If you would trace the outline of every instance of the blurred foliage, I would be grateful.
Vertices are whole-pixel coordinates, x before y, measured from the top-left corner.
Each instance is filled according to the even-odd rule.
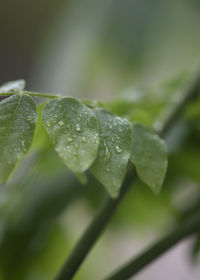
[[[1,189],[0,217],[1,216],[0,248],[2,260],[0,266],[3,279],[34,279],[35,275],[40,279],[47,279],[53,277],[69,251],[74,241],[69,230],[64,230],[63,225],[57,218],[71,205],[83,198],[85,203],[93,211],[98,208],[104,195],[102,186],[88,173],[89,183],[85,186],[80,185],[71,173],[60,160],[53,150],[47,136],[41,121],[41,109],[43,105],[39,105],[38,109],[39,115],[39,120],[36,130],[36,134],[30,155],[24,159],[16,170],[13,180]],[[198,192],[199,176],[198,168],[200,159],[199,152],[199,131],[194,124],[199,121],[195,118],[191,112],[189,120],[186,110],[184,125],[176,124],[186,131],[181,137],[182,141],[170,154],[167,178],[160,196],[156,197],[150,193],[146,186],[138,182],[125,198],[113,221],[113,226],[119,228],[124,224],[131,226],[139,225],[138,229],[155,227],[159,228],[167,226],[166,221],[178,217],[183,210],[191,205],[179,209],[179,204],[173,200],[181,194],[180,182],[185,179],[189,185],[195,182],[197,185],[192,192]],[[166,97],[170,101],[161,103],[159,98],[154,94],[138,98],[135,90],[133,91],[132,102],[126,103],[130,99],[130,95],[122,103],[114,101],[102,106],[107,106],[114,112],[127,117],[133,110],[144,111],[143,107],[152,120],[149,127],[154,128],[155,122],[175,105],[171,100],[175,95],[178,103],[178,95],[182,95],[182,79],[170,90],[166,87]],[[151,102],[158,110],[156,115],[151,106],[147,106]],[[52,262],[51,269],[45,268],[47,262]],[[174,132],[174,142],[180,135]],[[65,219],[66,227],[70,226],[70,222]],[[138,120],[143,124],[145,117]],[[125,113],[125,103],[129,109]],[[188,108],[192,112],[193,104]],[[184,203],[185,197],[179,199]],[[55,262],[55,254],[59,255]],[[133,120],[138,122],[137,117]]]
[[[193,70],[199,63],[200,38],[199,34],[200,18],[200,6],[198,0],[154,1],[108,0],[50,1],[17,0],[19,1],[1,1],[0,18],[0,76],[1,82],[23,78],[27,79],[30,88],[45,92],[61,92],[65,95],[75,95],[84,98],[90,96],[101,101],[101,107],[109,109],[113,112],[134,122],[139,122],[157,131],[170,111],[179,99],[193,76]],[[53,278],[88,221],[98,209],[104,197],[103,187],[88,173],[89,183],[83,187],[52,150],[41,123],[37,126],[36,135],[31,152],[19,165],[12,180],[0,188],[0,280],[44,280]],[[99,256],[95,249],[92,253],[92,269],[89,261],[84,268],[75,279],[99,279],[108,259],[106,258],[113,239],[121,230],[127,227],[132,235],[139,233],[164,231],[184,214],[186,210],[192,208],[194,204],[199,208],[200,158],[200,118],[199,101],[189,106],[184,114],[183,119],[176,123],[167,140],[169,152],[169,166],[163,190],[159,196],[153,195],[147,187],[140,182],[134,185],[119,207],[107,232],[112,234],[102,239]],[[165,83],[160,83],[170,77],[176,77]],[[93,108],[96,102],[86,100]],[[103,263],[100,269],[98,262]],[[199,248],[198,240],[195,248]]]

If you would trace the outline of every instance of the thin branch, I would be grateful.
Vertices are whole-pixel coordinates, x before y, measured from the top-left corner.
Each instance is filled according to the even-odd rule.
[[[106,202],[102,208],[86,230],[80,239],[67,260],[64,264],[61,270],[55,279],[58,280],[67,280],[71,279],[75,274],[91,249],[105,228],[125,194],[132,185],[133,181],[137,177],[135,172],[129,172],[123,184],[121,193],[118,199],[114,200],[109,197]],[[180,103],[176,104],[171,113],[160,134],[161,136],[166,137],[169,131],[173,126],[176,121],[181,117],[182,111],[189,102],[190,100],[195,98],[198,96],[200,85],[200,73],[199,73],[189,88],[186,90]]]
[[[64,97],[61,95],[55,95],[43,93],[33,92],[28,91],[24,91],[24,93],[35,97],[45,98],[52,99]]]
[[[161,255],[166,252],[179,242],[185,238],[199,230],[200,224],[200,211],[198,211],[190,217],[183,223],[179,226],[172,232],[162,239],[158,241],[143,252],[137,257],[132,259],[124,265],[118,270],[110,276],[104,279],[107,280],[124,280],[128,279],[133,276],[134,276],[139,272],[145,267],[155,260]]]
[[[81,237],[73,251],[61,270],[55,279],[59,280],[63,280],[72,279],[72,278],[87,255],[87,254],[93,246],[111,218],[116,208],[123,197],[132,184],[133,182],[133,175],[136,171],[132,168],[126,177],[123,184],[121,193],[118,199],[113,199],[107,196],[107,197],[102,207],[99,212],[88,227],[84,233]]]
[[[173,106],[172,107],[172,111],[171,109],[170,113],[165,121],[162,131],[161,130],[160,134],[163,138],[173,126],[176,122],[181,116],[183,110],[185,109],[186,105],[199,96],[200,84],[200,71],[199,71],[191,84],[185,89],[179,102]]]
[[[25,94],[35,97],[45,98],[52,99],[58,98],[63,96],[59,95],[56,95],[46,94],[34,92],[25,91],[21,92],[16,92],[12,91],[14,92],[0,92],[0,96],[11,96],[17,94]]]

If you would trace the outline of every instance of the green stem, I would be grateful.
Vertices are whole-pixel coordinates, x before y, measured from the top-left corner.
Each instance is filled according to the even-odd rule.
[[[110,276],[104,279],[107,280],[124,280],[128,279],[133,276],[134,276],[140,271],[156,259],[161,255],[166,252],[175,245],[182,240],[192,234],[199,230],[200,226],[200,211],[197,211],[196,213],[179,226],[172,232],[162,239],[158,241],[143,252],[137,257],[132,259],[124,265],[118,270]]]
[[[108,223],[120,201],[122,199],[126,192],[133,183],[133,178],[129,175],[135,173],[135,169],[131,169],[127,175],[125,179],[123,184],[121,193],[118,199],[114,199],[107,197],[102,207],[99,212],[93,220],[92,222],[81,237],[78,242],[72,253],[55,279],[60,280],[64,280],[71,279],[74,275],[92,247]]]
[[[43,98],[54,99],[62,96],[58,95],[45,94],[34,92],[24,91],[22,92],[4,92],[0,93],[0,96],[11,96],[15,94],[26,94],[31,96]]]
[[[125,194],[132,185],[133,181],[137,177],[134,172],[129,172],[126,177],[123,184],[121,193],[118,199],[114,200],[109,197],[106,202],[102,208],[86,230],[76,245],[68,259],[64,264],[61,270],[57,276],[55,280],[67,280],[73,277],[91,249],[105,228]],[[180,118],[182,111],[187,104],[190,100],[196,98],[198,95],[198,91],[200,87],[200,72],[197,77],[194,80],[194,81],[184,94],[181,101],[172,111],[160,134],[165,137],[176,121]]]
[[[48,98],[53,99],[58,98],[63,96],[60,95],[55,95],[49,94],[45,94],[34,92],[25,91],[24,93],[32,96],[44,98]]]
[[[162,130],[160,133],[160,134],[163,138],[173,126],[180,117],[187,104],[198,97],[199,96],[200,82],[200,71],[199,71],[191,84],[184,91],[180,100],[177,104],[174,104],[174,105],[170,111],[170,113],[166,119]]]

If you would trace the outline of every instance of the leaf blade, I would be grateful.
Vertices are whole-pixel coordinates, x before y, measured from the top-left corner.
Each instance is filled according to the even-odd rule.
[[[99,128],[97,120],[93,111],[83,104],[73,98],[58,98],[47,103],[44,108],[43,113],[43,122],[47,132],[55,149],[68,167],[70,169],[75,173],[82,173],[89,168],[94,161],[96,157],[99,143]]]
[[[162,185],[164,180],[167,169],[167,150],[164,141],[157,135],[153,133],[142,125],[138,124],[133,124],[133,142],[131,154],[130,158],[132,162],[135,166],[138,174],[141,180],[151,188],[155,192],[153,193],[159,194]]]
[[[119,118],[107,111],[100,109],[95,111],[98,120],[100,125],[100,143],[97,158],[91,168],[93,175],[104,185],[111,197],[116,198],[119,194],[120,188],[125,175],[128,162],[130,156],[131,148],[131,142],[132,136],[131,131],[131,127],[129,123],[126,119]]]
[[[35,128],[36,118],[37,120],[36,106],[34,102],[30,96],[26,95],[22,95],[16,94],[0,102],[0,183],[5,182],[8,177],[13,170],[16,164],[23,156],[27,152],[30,147],[32,143]]]

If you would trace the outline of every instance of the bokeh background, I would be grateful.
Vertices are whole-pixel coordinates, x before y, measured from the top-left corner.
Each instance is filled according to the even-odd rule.
[[[156,96],[162,100],[162,105],[169,102],[169,97],[182,90],[200,65],[200,2],[196,0],[101,0],[60,0],[54,1],[48,0],[0,0],[0,83],[23,78],[27,83],[27,90],[89,98],[109,103],[114,112],[127,116],[126,110],[133,111],[137,98],[145,95],[145,104],[140,103],[140,110],[134,109],[134,114],[129,114],[130,120],[141,119],[147,126],[160,107],[156,104],[153,108],[153,101]],[[30,153],[17,168],[11,180],[0,188],[0,280],[46,280],[53,279],[71,249],[98,209],[105,195],[104,189],[93,177],[89,176],[89,183],[85,186],[81,185],[56,155],[46,137],[42,134],[39,140],[35,141]],[[89,279],[101,279],[131,256],[140,251],[175,224],[185,210],[199,200],[200,167],[199,128],[199,116],[193,108],[188,115],[194,119],[188,124],[179,123],[169,141],[170,154],[167,178],[160,196],[154,196],[147,187],[140,183],[133,187],[123,201],[108,228],[74,279],[80,280]],[[197,259],[195,266],[192,254],[193,239],[179,245],[135,277],[136,280],[159,279],[195,280],[200,278],[200,272]]]

